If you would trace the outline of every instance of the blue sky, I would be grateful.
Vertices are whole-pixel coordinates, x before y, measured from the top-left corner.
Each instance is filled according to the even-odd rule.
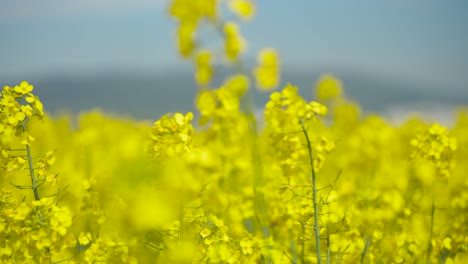
[[[336,67],[379,75],[412,80],[460,89],[467,88],[468,78],[468,2],[461,0],[442,1],[428,0],[396,0],[390,1],[358,0],[354,1],[258,0],[257,17],[252,21],[242,25],[242,31],[249,44],[249,50],[245,56],[252,58],[259,49],[266,46],[274,47],[280,52],[285,68],[306,72],[310,67],[326,69]],[[43,76],[66,72],[77,74],[97,73],[114,70],[141,71],[172,71],[189,65],[179,58],[175,49],[173,35],[176,23],[166,15],[167,2],[162,0],[42,0],[0,0],[0,80],[33,76]]]

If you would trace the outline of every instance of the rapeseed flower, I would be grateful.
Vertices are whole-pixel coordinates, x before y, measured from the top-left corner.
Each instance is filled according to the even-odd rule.
[[[194,132],[193,128],[190,122],[193,118],[193,114],[189,112],[186,114],[176,113],[172,116],[168,114],[155,122],[150,133],[150,141],[148,144],[147,151],[153,155],[157,159],[172,157],[188,152],[192,149],[192,139]]]
[[[237,59],[238,59],[240,53],[242,53],[246,48],[246,43],[244,39],[242,37],[239,32],[238,25],[233,22],[227,22],[224,26],[225,43],[224,47],[225,53],[228,59],[233,61]]]
[[[270,90],[275,88],[279,84],[280,78],[280,64],[278,56],[275,50],[270,48],[266,48],[268,49],[264,49],[259,53],[257,61],[258,61],[258,66],[254,70],[254,75],[256,79],[257,83],[257,87],[261,90]]]
[[[198,53],[196,59],[196,69],[195,78],[197,83],[202,86],[208,84],[211,80],[213,76],[212,57],[211,53],[207,50],[203,50]]]
[[[230,9],[237,15],[242,19],[247,20],[248,20],[252,19],[255,14],[255,6],[251,1],[247,0],[230,0],[229,5]]]
[[[322,76],[318,82],[316,90],[316,92],[318,100],[322,101],[326,101],[336,97],[342,94],[342,84],[340,80],[335,77],[331,75],[327,74],[327,75]]]
[[[449,177],[454,165],[453,162],[453,155],[458,146],[455,138],[449,136],[446,128],[437,124],[433,124],[427,131],[417,134],[415,138],[411,140],[411,144],[413,147],[412,158],[419,157],[430,161],[437,169],[440,174],[445,177]]]

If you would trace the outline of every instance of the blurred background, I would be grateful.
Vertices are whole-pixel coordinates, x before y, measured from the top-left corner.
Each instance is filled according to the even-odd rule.
[[[241,31],[248,42],[248,51],[242,56],[248,65],[254,65],[259,49],[272,46],[280,53],[282,64],[282,86],[288,82],[300,87],[301,94],[312,100],[314,87],[320,75],[330,73],[342,80],[346,94],[361,104],[364,112],[381,114],[394,121],[401,120],[409,113],[416,111],[444,123],[450,122],[457,107],[468,103],[468,2],[463,0],[440,1],[432,0],[356,1],[256,0],[257,10],[255,19],[241,25]],[[25,79],[35,86],[37,95],[42,99],[49,113],[56,115],[62,113],[77,113],[99,107],[105,112],[154,121],[167,112],[192,110],[196,87],[194,82],[192,65],[178,56],[175,39],[176,22],[167,15],[168,2],[161,0],[86,0],[74,1],[52,0],[0,0],[0,85],[14,85]],[[256,95],[258,106],[266,101],[267,95]],[[212,38],[207,34],[206,42]]]

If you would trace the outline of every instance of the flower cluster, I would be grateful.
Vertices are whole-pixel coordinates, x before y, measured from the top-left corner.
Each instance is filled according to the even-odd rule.
[[[429,160],[437,169],[440,174],[445,177],[449,177],[454,165],[452,161],[454,152],[457,148],[457,143],[456,139],[448,136],[447,129],[438,124],[434,124],[426,131],[418,134],[415,138],[411,140],[411,144],[414,148],[412,155],[412,157],[420,157]]]
[[[340,80],[331,75],[325,75],[320,78],[320,79],[317,85],[316,92],[317,96],[320,101],[326,101],[339,96],[342,94],[342,84]]]
[[[248,88],[248,78],[242,74],[227,78],[222,87],[200,93],[198,99],[201,127],[195,134],[190,124],[191,114],[164,115],[153,128],[143,124],[108,118],[99,113],[90,113],[80,116],[77,129],[71,129],[67,119],[28,123],[28,128],[38,138],[32,146],[39,155],[34,155],[34,166],[42,195],[54,195],[34,202],[28,194],[22,203],[25,190],[13,187],[8,181],[0,181],[1,188],[5,189],[1,197],[0,238],[0,262],[45,262],[66,260],[70,263],[125,263],[154,261],[158,263],[203,263],[214,261],[239,263],[271,261],[282,263],[316,261],[315,222],[319,228],[322,258],[328,250],[342,263],[360,261],[365,251],[365,262],[385,260],[403,263],[427,259],[428,244],[431,240],[430,261],[435,262],[443,256],[449,261],[462,264],[467,258],[466,217],[463,213],[468,207],[468,198],[464,176],[468,121],[462,114],[449,135],[438,130],[422,132],[429,138],[436,134],[457,139],[457,149],[448,156],[442,151],[439,158],[448,157],[458,165],[452,169],[448,183],[430,192],[426,183],[430,178],[434,165],[429,162],[408,162],[411,151],[423,157],[409,141],[425,126],[420,120],[412,120],[397,129],[378,116],[357,117],[344,114],[339,117],[350,119],[324,122],[319,118],[327,112],[326,106],[304,100],[299,94],[299,89],[289,84],[281,91],[272,93],[265,109],[265,123],[259,132],[255,146],[248,114],[243,113],[241,100]],[[18,187],[30,185],[19,176],[27,172],[28,160],[24,154],[6,150],[9,156],[8,167],[15,176],[7,178]],[[317,209],[312,199],[313,185],[310,181],[310,162],[304,129],[309,137],[316,171]],[[149,138],[152,156],[157,141],[161,152],[157,162],[147,158],[143,150]],[[338,100],[327,109],[333,113],[348,101]],[[435,197],[433,235],[430,239],[432,197]],[[167,148],[183,150],[168,160]],[[61,172],[59,180],[51,171],[56,169]],[[66,190],[61,185],[62,180],[71,185]],[[316,209],[319,214],[317,223],[314,218]],[[341,140],[334,147],[336,137]],[[49,151],[50,146],[60,151]],[[259,196],[260,191],[264,198],[263,203]]]
[[[226,87],[221,87],[212,91],[205,91],[199,94],[197,102],[197,106],[202,116],[201,115],[200,124],[205,124],[213,120],[226,120],[226,118],[234,116],[239,113],[240,109],[240,105],[238,93],[243,89],[235,90],[239,87],[236,85],[231,85]]]
[[[1,207],[0,208],[0,243],[1,247],[0,260],[4,263],[12,263],[21,262],[28,263],[39,262],[41,263],[50,261],[52,254],[57,255],[65,253],[70,254],[70,249],[74,248],[76,244],[73,234],[69,234],[69,229],[72,223],[72,214],[67,208],[56,206],[53,198],[44,198],[38,201],[34,201],[30,203],[23,202],[18,204],[10,192],[3,190],[0,194]]]
[[[256,78],[258,87],[263,90],[269,90],[275,88],[279,84],[280,78],[279,79],[280,73],[280,65],[279,61],[278,56],[275,50],[270,48],[262,50],[258,56],[258,66],[254,70],[254,74]]]
[[[271,94],[270,99],[265,108],[265,120],[267,124],[266,131],[269,131],[270,143],[277,148],[277,152],[284,171],[286,175],[292,175],[296,168],[301,170],[309,155],[306,147],[310,142],[313,148],[314,164],[314,169],[317,170],[322,166],[326,154],[330,152],[334,147],[334,142],[323,136],[319,137],[315,136],[308,143],[302,132],[308,133],[306,126],[311,122],[313,123],[317,121],[317,116],[326,114],[327,108],[323,105],[314,101],[310,102],[306,102],[297,92],[298,88],[289,84],[280,92],[275,92]]]
[[[113,239],[109,237],[98,237],[90,246],[86,251],[84,259],[87,263],[125,263],[136,264],[137,260],[133,257],[129,256],[129,250],[127,245],[123,242],[118,239]],[[80,237],[81,242],[89,243],[89,236],[87,237]]]
[[[181,55],[186,57],[192,55],[192,54],[196,47],[195,37],[197,26],[201,20],[205,18],[213,20],[216,18],[217,13],[217,0],[174,0],[171,4],[169,12],[171,16],[175,17],[179,23],[179,27],[177,36],[179,49]]]
[[[196,69],[195,78],[198,84],[201,85],[207,85],[210,81],[212,79],[213,73],[213,69],[211,63],[212,57],[209,51],[201,51],[197,54],[196,61]]]
[[[279,132],[292,132],[291,129],[295,129],[300,127],[301,122],[316,121],[317,115],[325,115],[327,112],[327,108],[323,105],[314,101],[310,102],[306,102],[298,93],[298,87],[288,84],[281,92],[273,92],[270,96],[270,101],[266,104],[265,111],[265,120],[270,128]]]
[[[27,163],[27,161],[23,153],[11,151],[14,138],[21,137],[21,144],[26,145],[30,145],[35,139],[27,131],[26,126],[29,121],[34,117],[41,121],[44,117],[44,113],[43,106],[38,97],[32,94],[33,86],[24,81],[13,87],[5,86],[0,95],[0,134],[1,138],[0,143],[1,152],[0,159],[0,170],[4,176],[9,176],[12,172],[24,169]]]
[[[231,60],[235,60],[238,58],[239,54],[245,50],[245,41],[242,37],[239,32],[238,25],[233,22],[227,22],[224,26],[225,43],[225,47],[224,47],[227,58]]]
[[[255,7],[251,1],[247,0],[230,0],[229,6],[233,13],[234,13],[242,19],[247,20],[248,20],[252,19],[255,13]]]
[[[193,114],[190,112],[184,115],[180,113],[175,113],[173,116],[169,115],[165,115],[159,120],[155,122],[150,132],[150,141],[148,144],[148,151],[157,159],[172,157],[188,152],[192,149],[192,139],[194,131],[190,122],[193,118]]]
[[[80,229],[72,219],[78,214],[82,219],[87,213],[86,206],[92,207],[92,217],[97,217],[98,221],[82,227],[88,230],[93,229],[102,224],[105,219],[103,215],[99,215],[98,211],[106,213],[100,206],[102,196],[96,195],[95,186],[91,183],[86,184],[83,199],[71,199],[75,201],[83,200],[83,204],[75,207],[76,203],[69,203],[65,206],[58,205],[63,201],[62,195],[67,187],[63,188],[57,182],[58,173],[51,173],[51,166],[55,164],[57,160],[55,155],[56,151],[45,151],[41,148],[38,152],[46,153],[40,156],[34,155],[32,149],[40,148],[41,144],[33,139],[29,132],[33,130],[35,134],[43,133],[47,135],[58,133],[51,127],[42,128],[40,123],[51,124],[50,122],[34,122],[46,119],[42,105],[38,98],[31,93],[33,87],[25,81],[13,88],[6,86],[2,92],[1,103],[2,129],[0,141],[2,155],[1,164],[2,176],[13,176],[8,179],[2,177],[0,184],[3,189],[0,193],[0,263],[48,263],[63,262],[74,263],[83,259],[93,264],[98,260],[115,262],[115,258],[124,263],[135,262],[128,254],[128,248],[119,241],[115,247],[110,243],[99,244],[99,239],[92,241],[90,232],[82,232],[79,239],[78,244],[74,232]],[[33,190],[34,200],[23,194],[24,190]],[[79,252],[88,249],[92,252],[85,255]],[[7,182],[9,187],[14,187],[12,191],[4,189]],[[22,202],[17,202],[17,196],[22,197]],[[60,141],[60,137],[44,137],[51,138]],[[54,185],[59,185],[58,190],[54,189]],[[23,176],[29,171],[29,177]],[[69,125],[65,124],[65,128],[69,129]],[[47,194],[46,198],[39,194]],[[84,179],[77,178],[78,182]],[[113,249],[116,253],[111,253]]]
[[[222,62],[228,66],[234,66],[240,73],[244,74],[246,70],[241,58],[241,54],[247,50],[247,42],[243,37],[238,23],[235,20],[223,21],[223,10],[229,10],[242,20],[248,20],[252,19],[255,13],[255,6],[251,0],[228,0],[228,9],[221,7],[223,1],[213,0],[206,1],[198,0],[194,1],[180,0],[175,0],[171,2],[169,13],[173,17],[180,23],[177,32],[177,37],[180,54],[184,57],[191,59],[196,68],[195,75],[196,82],[205,90],[209,90],[215,70],[213,66],[215,62],[212,54],[216,54],[216,52],[212,52],[203,47],[203,42],[197,40],[196,32],[206,23],[199,23],[203,21],[214,28],[219,34],[223,41],[222,51],[226,60]],[[278,55],[274,49],[269,48],[261,50],[258,57],[259,64],[253,72],[259,88],[263,90],[268,90],[274,88],[279,84],[280,78],[280,66]],[[245,74],[244,78],[248,78]],[[249,85],[242,85],[245,87]]]
[[[298,88],[289,84],[281,91],[272,93],[264,109],[264,119],[258,120],[253,111],[253,91],[248,89],[251,81],[240,56],[246,47],[237,24],[223,21],[224,4],[242,20],[251,19],[256,10],[250,0],[172,0],[169,13],[179,21],[178,40],[180,53],[196,65],[195,79],[201,87],[196,99],[199,126],[196,131],[191,124],[194,114],[167,114],[150,126],[146,123],[109,117],[99,112],[82,113],[75,122],[67,118],[49,119],[45,116],[40,102],[31,92],[33,87],[26,82],[14,87],[5,87],[0,100],[0,174],[9,176],[0,178],[0,263],[185,263],[468,263],[468,182],[466,178],[468,147],[468,115],[461,114],[451,131],[436,124],[423,133],[417,133],[427,126],[415,118],[396,128],[378,115],[361,115],[358,105],[345,98],[340,80],[327,74],[317,82],[315,89],[319,101],[327,105],[301,98]],[[213,86],[217,52],[204,49],[195,34],[201,25],[213,25],[223,40],[221,57],[237,71],[218,86]],[[259,57],[259,66],[254,70],[259,88],[270,89],[279,83],[279,59],[273,49],[266,49]],[[435,173],[448,176],[437,188],[428,189]],[[410,153],[421,162],[409,162]],[[24,192],[33,189],[34,198]],[[29,131],[37,137],[34,143]],[[144,147],[154,159],[149,159]],[[321,117],[330,113],[325,121]]]
[[[249,78],[246,76],[242,74],[238,74],[230,77],[226,80],[225,79],[224,87],[233,94],[233,96],[237,97],[239,98],[245,94],[249,87]]]
[[[1,93],[0,106],[0,135],[8,136],[16,133],[17,135],[25,133],[23,125],[29,119],[34,116],[40,119],[44,118],[44,113],[43,106],[38,97],[31,93],[34,87],[24,80],[20,84],[13,87],[7,86],[4,87]],[[26,143],[32,140],[25,136]],[[27,104],[21,104],[24,99]]]

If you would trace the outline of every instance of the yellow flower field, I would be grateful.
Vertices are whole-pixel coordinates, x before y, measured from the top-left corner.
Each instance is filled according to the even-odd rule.
[[[249,0],[173,0],[168,11],[177,22],[176,45],[181,56],[194,66],[194,79],[199,85],[198,95],[194,100],[198,113],[168,113],[151,124],[111,116],[98,112],[83,113],[77,117],[50,118],[31,84],[24,82],[3,87],[0,98],[0,263],[468,263],[468,114],[461,110],[455,124],[449,128],[412,118],[399,127],[376,115],[362,115],[358,105],[347,98],[342,84],[335,76],[325,75],[315,84],[315,101],[306,101],[293,83],[275,90],[280,82],[280,56],[272,47],[259,51],[257,66],[249,70],[242,60],[242,53],[248,48],[238,23],[253,18],[256,8]],[[222,39],[222,55],[201,45],[196,33],[201,27],[214,27]],[[253,93],[254,88],[270,94],[261,117],[253,115]],[[232,68],[233,75],[220,84],[214,83],[215,61]],[[223,20],[228,11],[239,18],[232,21]],[[229,2],[226,10],[219,6]]]

